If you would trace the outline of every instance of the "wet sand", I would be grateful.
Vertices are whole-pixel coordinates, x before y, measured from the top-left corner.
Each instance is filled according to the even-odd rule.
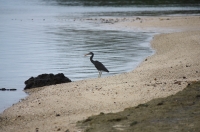
[[[145,103],[153,99],[173,95],[182,90],[187,86],[190,81],[200,81],[200,16],[195,16],[191,17],[187,16],[181,17],[151,17],[143,18],[133,21],[118,22],[111,25],[117,27],[124,28],[148,30],[160,30],[172,33],[164,33],[159,35],[155,35],[150,45],[156,50],[155,54],[147,58],[135,69],[131,72],[113,76],[85,80],[69,83],[56,85],[40,88],[36,88],[27,92],[31,93],[27,98],[7,109],[0,115],[0,131],[10,132],[33,131],[43,132],[46,131],[81,131],[83,131],[76,127],[76,122],[87,118],[92,115],[96,115],[102,112],[104,113],[117,112],[124,110],[125,108],[137,106],[139,104]]]

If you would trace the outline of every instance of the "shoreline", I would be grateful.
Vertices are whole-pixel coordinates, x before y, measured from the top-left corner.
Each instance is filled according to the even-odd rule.
[[[156,98],[166,97],[177,93],[185,88],[190,81],[196,81],[200,80],[200,62],[195,61],[200,59],[200,28],[200,16],[192,17],[183,16],[179,18],[173,17],[169,20],[160,20],[159,17],[150,18],[154,20],[147,20],[141,23],[124,22],[111,25],[116,27],[120,26],[122,28],[126,26],[132,28],[145,28],[152,27],[171,28],[177,30],[184,30],[181,32],[167,33],[156,35],[153,38],[151,42],[151,47],[156,51],[153,55],[148,57],[134,70],[130,72],[108,77],[84,80],[63,84],[49,86],[41,88],[35,88],[29,96],[20,102],[5,110],[0,116],[0,130],[5,131],[31,131],[35,131],[37,128],[40,131],[64,131],[68,130],[73,131],[77,131],[76,124],[77,121],[85,119],[89,116],[98,114],[101,112],[105,113],[122,111],[126,108],[135,106],[146,102]],[[183,20],[187,21],[180,24]],[[168,23],[166,27],[162,26]]]

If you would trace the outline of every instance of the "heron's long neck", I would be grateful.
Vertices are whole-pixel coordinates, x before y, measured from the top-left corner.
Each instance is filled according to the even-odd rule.
[[[93,59],[94,54],[92,54],[91,58],[90,56],[90,61],[93,63],[94,62]]]

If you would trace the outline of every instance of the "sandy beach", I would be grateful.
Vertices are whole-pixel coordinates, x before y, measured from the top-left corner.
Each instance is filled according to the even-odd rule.
[[[146,58],[137,68],[130,72],[113,76],[84,80],[70,83],[55,85],[29,90],[30,95],[18,103],[7,109],[0,115],[0,131],[5,132],[29,132],[27,131],[34,132],[36,131],[41,132],[59,131],[66,132],[77,132],[82,130],[76,127],[76,122],[85,119],[89,116],[101,113],[118,112],[123,110],[128,107],[136,106],[156,98],[165,97],[175,94],[185,88],[190,81],[199,81],[200,79],[200,16],[184,16],[180,17],[142,17],[136,21],[136,18],[127,18],[127,21],[120,22],[112,24],[111,26],[123,28],[147,30],[148,31],[160,31],[162,34],[155,35],[151,43],[152,48],[155,49],[155,54]]]

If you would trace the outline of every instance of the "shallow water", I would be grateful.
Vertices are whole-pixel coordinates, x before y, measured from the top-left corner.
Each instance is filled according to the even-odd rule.
[[[55,1],[37,0],[33,1],[21,0],[8,0],[6,1],[0,0],[0,82],[0,88],[17,88],[16,92],[0,91],[0,111],[2,111],[9,106],[23,98],[27,95],[22,91],[24,87],[24,81],[32,76],[36,76],[43,73],[63,73],[73,81],[89,78],[97,78],[98,73],[89,59],[90,58],[83,55],[91,51],[95,53],[94,60],[99,60],[107,67],[110,73],[103,73],[103,77],[131,71],[146,57],[153,53],[152,49],[149,47],[149,43],[154,33],[152,32],[136,32],[128,30],[111,29],[109,26],[101,23],[82,21],[83,18],[118,17],[144,15],[175,15],[189,13],[194,15],[199,13],[198,7],[154,7],[148,7],[144,6],[140,7],[132,6],[98,6],[96,5],[84,6],[77,4],[79,6],[71,6],[75,2],[67,1]]]

